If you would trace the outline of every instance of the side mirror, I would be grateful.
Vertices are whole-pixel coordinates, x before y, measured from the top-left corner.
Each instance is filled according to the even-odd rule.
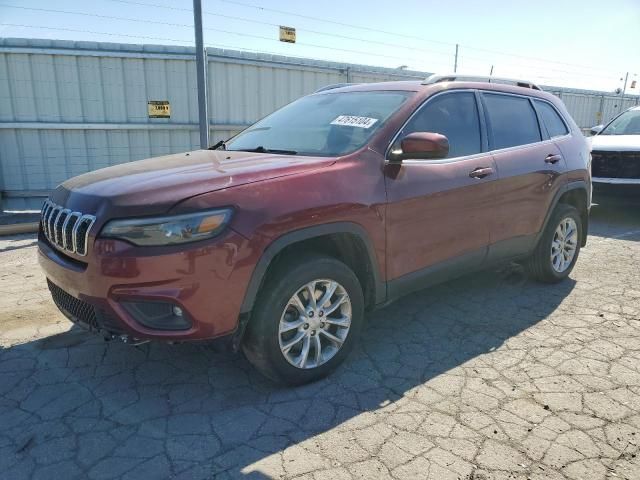
[[[449,151],[449,142],[446,136],[437,133],[427,132],[415,132],[407,135],[400,141],[400,150],[392,150],[389,155],[389,160],[398,162],[404,159],[438,159],[447,158]]]
[[[590,131],[592,135],[596,135],[602,131],[604,127],[604,125],[600,124],[601,125],[597,125],[591,128]]]

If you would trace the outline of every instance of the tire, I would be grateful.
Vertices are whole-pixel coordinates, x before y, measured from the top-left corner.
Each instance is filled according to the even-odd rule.
[[[524,265],[527,272],[532,278],[544,283],[557,283],[567,278],[573,269],[578,258],[583,237],[583,229],[581,217],[577,209],[571,205],[563,204],[558,204],[551,217],[532,255]],[[554,261],[552,257],[552,245],[557,238],[556,235],[561,223],[565,225],[570,225],[575,224],[576,232],[573,257],[558,268],[554,267]],[[565,245],[571,245],[571,242],[567,241]],[[567,258],[561,253],[563,260]],[[563,249],[565,244],[561,243]],[[564,252],[568,251],[565,247]]]
[[[341,262],[333,258],[319,255],[296,255],[279,262],[268,275],[257,298],[242,346],[245,356],[263,375],[279,383],[291,385],[298,385],[318,380],[328,375],[341,364],[353,348],[362,327],[364,312],[364,301],[362,288],[354,272]],[[339,304],[335,311],[326,314],[319,304],[312,317],[302,314],[302,307],[306,307],[307,312],[311,311],[309,290],[313,287],[320,301],[335,282],[337,286],[335,292],[324,305],[330,307]],[[286,330],[300,322],[304,322],[296,328],[280,333],[280,324]],[[303,338],[286,352],[287,346],[299,337]],[[306,360],[303,364],[305,343],[308,343]],[[316,342],[320,342],[321,356],[315,355],[318,351]],[[347,329],[345,319],[350,314],[351,318]],[[295,294],[301,303],[293,301]],[[322,323],[321,317],[328,321]],[[314,285],[307,289],[305,285]]]

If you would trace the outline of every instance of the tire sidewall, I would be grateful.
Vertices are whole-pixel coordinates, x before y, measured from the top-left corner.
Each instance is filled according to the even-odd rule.
[[[361,286],[355,274],[340,261],[327,257],[318,257],[299,263],[293,261],[285,263],[267,282],[256,303],[253,316],[248,327],[248,337],[245,343],[245,351],[251,362],[269,377],[281,383],[294,384],[302,384],[322,378],[330,373],[341,364],[353,348],[362,327],[364,312],[364,301]],[[351,327],[344,343],[335,356],[325,363],[313,369],[300,369],[289,363],[280,350],[279,339],[279,323],[283,312],[289,300],[298,290],[311,281],[317,279],[329,279],[338,282],[346,291],[350,298],[352,311]]]

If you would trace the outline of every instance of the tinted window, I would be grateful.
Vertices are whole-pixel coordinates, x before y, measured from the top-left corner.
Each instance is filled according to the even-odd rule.
[[[568,134],[568,130],[562,119],[554,108],[546,102],[535,100],[534,101],[549,134],[551,138]]]
[[[499,149],[541,141],[539,126],[535,112],[527,98],[513,96],[490,94],[483,94],[492,135],[492,149]]]
[[[433,132],[445,135],[449,139],[450,148],[448,157],[458,157],[482,152],[479,119],[476,103],[475,96],[472,92],[463,92],[440,95],[429,101],[420,109],[403,130],[399,138],[414,132]]]

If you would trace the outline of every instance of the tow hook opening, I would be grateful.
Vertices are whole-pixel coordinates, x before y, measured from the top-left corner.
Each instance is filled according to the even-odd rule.
[[[143,340],[135,338],[125,334],[118,334],[110,332],[105,330],[101,330],[101,335],[105,342],[109,342],[115,340],[125,344],[133,346],[137,346],[149,343],[149,340]]]

